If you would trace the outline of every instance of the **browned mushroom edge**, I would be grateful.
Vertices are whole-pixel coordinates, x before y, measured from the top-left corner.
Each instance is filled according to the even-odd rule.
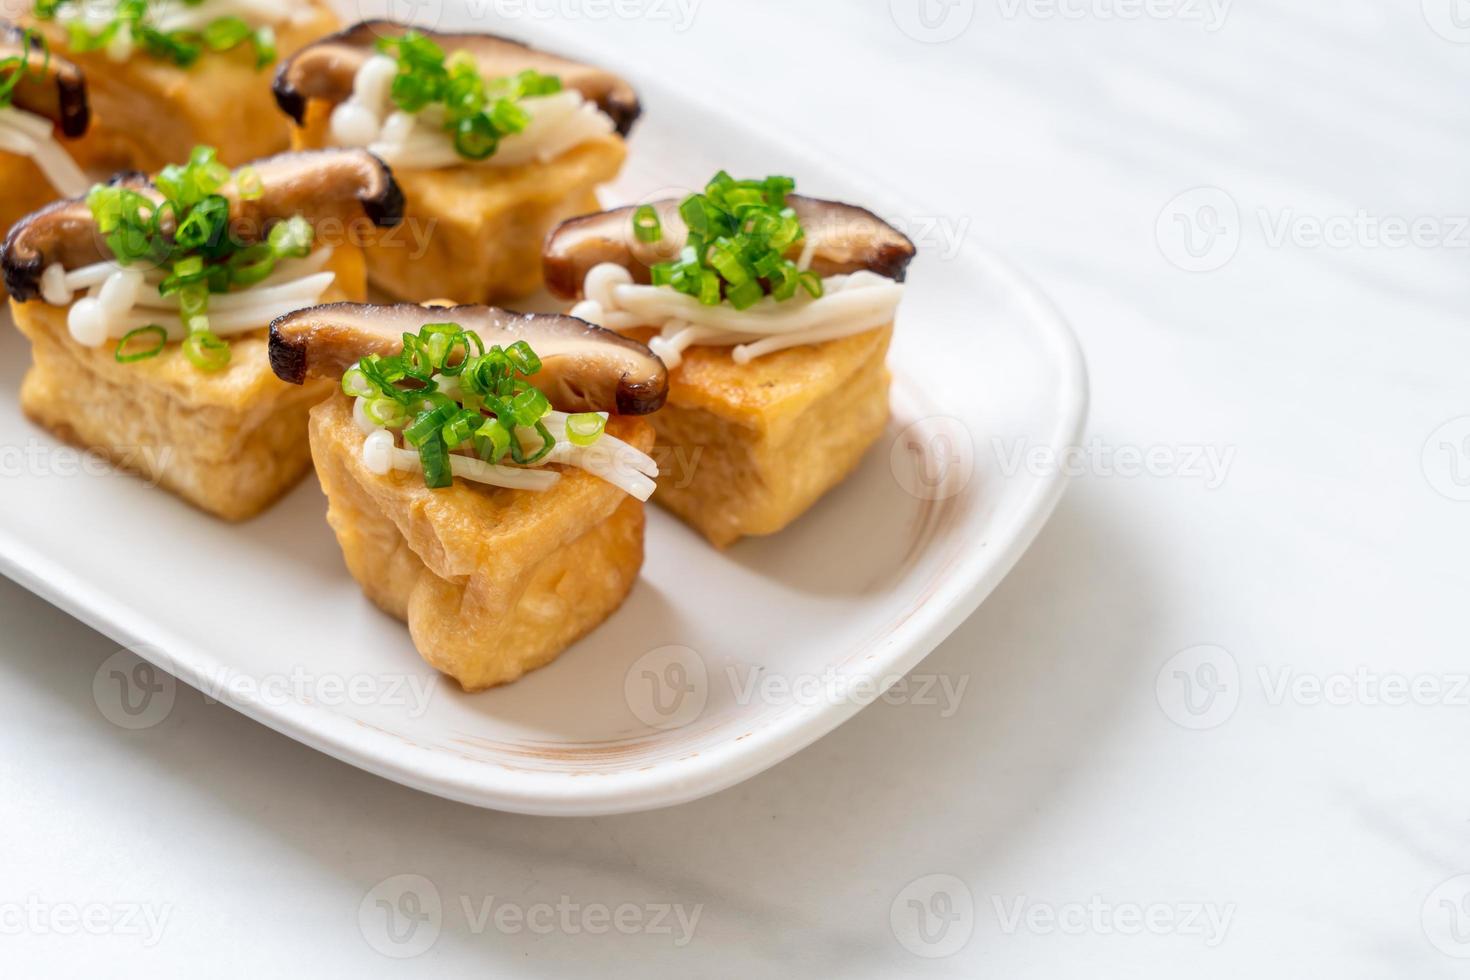
[[[269,338],[269,360],[278,378],[297,385],[310,378],[336,379],[367,355],[393,356],[401,352],[404,333],[415,334],[426,324],[451,322],[477,333],[487,345],[506,346],[524,339],[541,358],[543,368],[529,379],[562,412],[608,411],[624,415],[645,415],[662,408],[668,393],[668,372],[662,361],[641,343],[573,317],[554,314],[527,314],[481,305],[437,307],[408,304],[380,305],[339,302],[293,312],[272,321]]]
[[[274,221],[301,213],[314,223],[333,218],[345,222],[364,216],[377,227],[394,226],[403,219],[404,197],[386,164],[363,149],[331,149],[282,154],[252,163],[261,181],[261,195],[251,200],[237,199],[232,187],[223,192],[230,201],[232,233],[244,241],[260,240]],[[0,254],[5,286],[12,298],[23,302],[39,297],[41,274],[55,261],[70,269],[110,259],[84,197],[61,200],[24,218],[13,227]],[[161,197],[147,175],[129,173],[116,175],[109,183],[129,185],[154,198]]]
[[[649,283],[649,266],[676,256],[687,238],[687,229],[678,213],[679,200],[665,200],[651,203],[659,215],[664,233],[659,243],[639,243],[633,233],[632,220],[636,205],[567,220],[549,234],[543,251],[543,271],[548,290],[564,299],[580,299],[587,273],[597,265],[610,262],[627,268],[638,282]],[[809,242],[815,242],[811,268],[823,277],[867,270],[902,283],[908,266],[917,253],[910,239],[867,209],[847,204],[792,195],[787,200],[801,219],[806,238],[791,249],[790,256],[799,255]]]
[[[25,56],[28,75],[17,84],[12,97],[12,103],[24,110],[40,115],[52,121],[64,137],[73,139],[84,135],[91,120],[85,77],[76,65],[54,54],[47,57],[46,48],[40,37],[8,22],[0,21],[0,60]]]
[[[464,50],[474,55],[485,77],[505,77],[530,69],[559,76],[566,87],[576,89],[612,119],[619,135],[626,138],[642,111],[636,92],[626,80],[602,69],[533,48],[519,41],[487,33],[446,33],[418,30],[449,52]],[[380,37],[397,36],[415,28],[387,20],[368,20],[313,42],[279,65],[272,89],[279,107],[299,125],[304,123],[308,101],[316,98],[336,105],[351,95],[357,69],[376,52],[376,42]]]

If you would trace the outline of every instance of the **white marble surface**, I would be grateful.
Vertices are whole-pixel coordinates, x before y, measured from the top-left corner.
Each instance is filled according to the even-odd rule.
[[[1470,976],[1470,805],[1466,609],[1470,471],[1469,417],[1467,303],[1470,43],[1470,7],[1461,0],[1239,0],[1234,4],[1115,0],[933,0],[944,43],[919,42],[910,1],[622,3],[529,2],[500,9],[564,10],[563,29],[710,88],[930,202],[942,228],[1005,249],[1045,285],[1075,323],[1094,370],[1094,447],[1050,527],[995,596],[920,668],[967,684],[957,709],[880,702],[807,751],[736,789],[675,810],[608,819],[546,820],[489,813],[423,796],[332,761],[183,690],[160,725],[125,732],[98,711],[92,680],[114,644],[1,581],[0,958],[7,976],[173,975],[200,963],[213,975],[373,976],[432,968],[439,976],[1198,976]],[[373,887],[402,873],[427,878],[444,910],[405,947],[387,941]],[[1197,258],[1182,250],[1176,215],[1225,232]],[[1217,687],[1215,701],[1184,705],[1182,675]],[[426,953],[403,962],[381,955],[431,940]],[[647,11],[644,18],[595,17],[597,10]],[[692,11],[687,31],[657,14]],[[1417,244],[1391,244],[1417,218]],[[931,917],[925,943],[911,898]],[[1153,472],[1126,476],[1136,452]]]

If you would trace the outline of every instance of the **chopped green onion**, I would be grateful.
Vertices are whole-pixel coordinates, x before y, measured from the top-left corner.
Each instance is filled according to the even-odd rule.
[[[508,454],[516,465],[537,465],[555,448],[556,441],[544,419],[553,409],[547,397],[524,379],[540,371],[543,362],[526,341],[518,341],[505,348],[485,345],[479,336],[453,323],[424,324],[416,334],[404,333],[402,352],[391,357],[370,354],[343,375],[343,393],[362,400],[363,414],[376,425],[402,429],[405,442],[419,450],[427,486],[449,486],[452,475],[447,458],[450,452],[471,450],[486,462],[497,463]],[[595,441],[604,420],[593,412],[575,424],[577,437]],[[541,443],[532,453],[524,449],[518,430],[533,429]],[[439,390],[440,376],[456,376],[454,399]]]
[[[257,170],[252,166],[247,165],[235,172],[234,178],[238,193],[242,200],[258,200],[263,194],[263,183]]]
[[[511,435],[509,429],[496,418],[486,420],[476,432],[474,436],[476,451],[480,458],[490,463],[498,463],[510,449]]]
[[[457,406],[445,398],[443,403],[420,413],[404,430],[405,437],[412,445],[421,446],[429,440],[438,440],[441,428],[456,414]]]
[[[520,339],[505,349],[506,356],[510,359],[511,363],[520,374],[530,376],[539,372],[542,367],[542,362],[526,341]]]
[[[156,324],[150,324],[127,332],[118,343],[115,353],[115,360],[120,363],[130,363],[152,358],[161,353],[167,343],[168,335],[166,328]],[[149,335],[156,337],[156,343],[151,346],[125,353],[133,338]]]
[[[634,225],[635,237],[639,242],[648,243],[654,243],[662,240],[662,225],[656,209],[649,205],[642,205],[636,209],[634,216]]]
[[[350,397],[361,397],[373,394],[374,388],[360,367],[353,367],[345,372],[341,381],[341,386],[344,393]]]
[[[186,68],[191,67],[206,49],[218,52],[230,50],[248,42],[253,46],[255,67],[259,70],[274,62],[277,56],[274,32],[269,26],[254,30],[239,16],[219,17],[206,24],[202,30],[180,29],[166,31],[154,26],[155,8],[164,9],[162,0],[155,4],[147,0],[120,0],[111,11],[111,19],[99,24],[80,19],[67,22],[68,47],[80,53],[107,49],[120,39],[132,39],[148,56]],[[62,8],[74,6],[59,0],[38,0],[34,7],[34,15],[41,20],[55,21]],[[184,6],[199,6],[203,0],[184,0]]]
[[[249,24],[238,16],[219,17],[206,26],[202,33],[202,39],[207,46],[216,51],[225,51],[237,46],[252,35],[253,31]]]
[[[182,348],[186,357],[199,369],[207,371],[217,371],[227,366],[230,360],[230,349],[228,343],[212,333],[200,331],[192,333],[183,341]]]
[[[436,433],[417,445],[423,470],[426,485],[433,490],[450,487],[453,482],[453,474],[446,446]]]
[[[314,240],[314,231],[310,223],[302,216],[297,215],[275,225],[268,234],[267,242],[278,258],[302,258],[309,253]]]
[[[605,429],[606,421],[605,417],[598,413],[580,413],[569,416],[566,423],[566,432],[569,439],[575,446],[589,446],[596,442]]]
[[[469,160],[480,161],[494,155],[504,137],[525,131],[531,117],[520,102],[527,98],[552,94],[562,90],[561,79],[529,69],[511,77],[487,79],[480,74],[478,62],[465,50],[448,55],[435,41],[412,29],[397,37],[378,39],[378,51],[393,58],[398,65],[388,93],[395,107],[407,113],[417,113],[434,104],[444,107],[444,130],[451,135],[457,153]]]
[[[702,194],[693,194],[681,201],[678,210],[689,232],[686,246],[677,259],[652,265],[650,278],[654,286],[668,287],[697,299],[701,304],[713,306],[727,300],[738,310],[749,309],[767,295],[779,302],[791,300],[801,288],[815,298],[822,295],[821,279],[814,272],[801,273],[787,255],[805,236],[800,220],[786,199],[795,188],[795,180],[777,175],[760,180],[736,180],[722,170],[711,179]],[[645,205],[634,211],[634,233],[639,241],[650,241],[648,219],[658,220],[653,208]]]

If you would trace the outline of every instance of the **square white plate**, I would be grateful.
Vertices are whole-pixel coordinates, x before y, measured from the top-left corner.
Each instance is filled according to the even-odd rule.
[[[840,724],[913,667],[971,613],[1015,563],[1049,516],[1064,487],[1060,466],[1014,466],[1024,450],[1035,460],[1057,459],[1079,438],[1086,411],[1086,370],[1073,336],[1052,307],[1001,260],[970,246],[944,256],[920,242],[892,348],[895,420],[855,474],[785,533],[718,553],[678,522],[651,506],[644,577],[618,614],[550,666],[495,692],[467,696],[421,663],[402,625],[374,610],[347,575],[312,478],[265,516],[243,526],[223,525],[134,478],[89,465],[23,418],[15,406],[28,351],[13,328],[0,335],[0,448],[6,449],[6,505],[0,512],[0,571],[189,683],[277,730],[358,767],[444,797],[502,810],[553,815],[622,813],[684,802],[736,784],[796,752]],[[624,71],[638,84],[646,105],[627,168],[608,198],[612,204],[697,185],[720,167],[743,175],[793,174],[803,193],[865,205],[913,233],[938,214],[896,201],[838,166],[663,86],[599,53],[586,57]]]

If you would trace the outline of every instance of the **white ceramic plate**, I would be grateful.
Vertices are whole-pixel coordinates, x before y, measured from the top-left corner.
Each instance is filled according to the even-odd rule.
[[[503,810],[553,815],[622,813],[680,803],[729,787],[781,761],[839,725],[914,666],[972,612],[1015,563],[1049,516],[1064,487],[1057,466],[1008,467],[1027,449],[1042,463],[1077,442],[1086,411],[1086,371],[1074,338],[1052,307],[1000,259],[970,246],[949,257],[928,249],[913,264],[892,354],[895,417],[889,431],[852,477],[785,533],[718,553],[672,518],[651,507],[644,576],[621,611],[552,665],[511,686],[470,697],[419,661],[403,626],[373,609],[345,571],[313,479],[260,519],[241,527],[218,523],[137,479],[87,466],[13,408],[27,355],[21,338],[8,327],[0,340],[0,445],[7,448],[6,506],[0,510],[0,571],[190,683],[282,733],[367,770],[443,797]],[[632,72],[648,106],[613,202],[699,182],[721,167],[745,174],[792,173],[805,193],[863,204],[913,230],[936,212],[904,205],[838,167]]]

